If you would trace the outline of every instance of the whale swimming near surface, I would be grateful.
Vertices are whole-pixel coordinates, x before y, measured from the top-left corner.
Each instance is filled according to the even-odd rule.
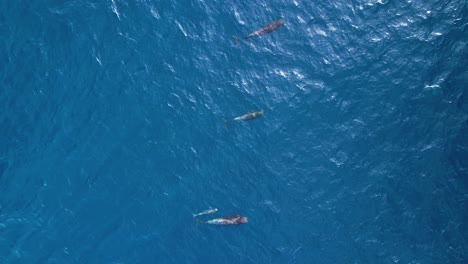
[[[197,224],[199,223],[217,225],[237,225],[244,224],[248,222],[248,218],[246,217],[242,217],[239,215],[235,215],[233,216],[229,216],[218,218],[213,219],[206,221],[201,221],[197,220],[196,222]]]
[[[275,21],[243,37],[241,38],[245,39],[252,38],[252,37],[261,36],[271,32],[278,29],[280,26],[284,24],[284,22],[281,18],[280,20]],[[238,44],[239,42],[239,38],[235,36],[233,36],[235,43]]]
[[[208,209],[202,212],[196,214],[192,214],[194,218],[195,217],[203,215],[212,214],[218,211],[218,209],[216,208],[211,208],[209,209]]]
[[[235,117],[234,119],[228,120],[224,120],[224,124],[226,127],[228,122],[238,121],[242,121],[255,119],[263,115],[264,111],[262,110],[259,111],[249,112],[241,116]]]

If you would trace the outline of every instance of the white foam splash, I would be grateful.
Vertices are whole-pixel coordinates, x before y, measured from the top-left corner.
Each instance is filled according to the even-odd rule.
[[[327,23],[327,26],[330,31],[336,31],[337,30],[331,23]]]
[[[285,78],[287,78],[288,74],[282,70],[277,68],[275,70],[274,68],[274,73],[281,76]]]
[[[153,17],[157,19],[160,19],[160,15],[157,10],[153,7],[150,7],[150,12]]]
[[[176,23],[178,26],[180,30],[181,30],[185,37],[189,36],[188,35],[182,26],[177,20]]]
[[[320,29],[316,29],[316,33],[319,35],[325,36],[325,37],[329,35],[324,31]]]
[[[245,21],[242,20],[239,13],[238,12],[236,8],[234,8],[234,14],[236,18],[241,25],[245,25]]]
[[[102,66],[102,63],[99,57],[100,56],[95,56],[95,58],[99,65]]]
[[[425,85],[425,87],[423,88],[428,89],[435,89],[440,88],[440,85],[436,84],[432,84],[434,85]]]
[[[298,15],[297,18],[299,22],[299,23],[304,24],[306,24],[306,22],[302,17]]]
[[[299,79],[303,79],[304,77],[305,76],[301,73],[299,69],[293,69],[292,71],[297,78]]]
[[[120,20],[120,15],[118,11],[117,6],[114,0],[111,0],[112,3],[111,6],[112,11],[115,13],[119,20]]]

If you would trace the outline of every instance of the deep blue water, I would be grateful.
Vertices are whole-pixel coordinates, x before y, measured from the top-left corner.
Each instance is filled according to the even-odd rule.
[[[468,33],[468,4],[466,0],[440,1],[397,0],[275,1],[184,1],[166,0],[46,1],[2,0],[0,10],[0,263],[413,263],[468,263]],[[215,206],[220,212],[202,219],[237,213],[249,217],[249,224],[238,226],[195,225],[191,214]],[[271,34],[234,44],[232,35],[243,36],[281,17],[286,24]],[[263,108],[265,116],[248,122],[231,123],[225,128],[222,120]]]

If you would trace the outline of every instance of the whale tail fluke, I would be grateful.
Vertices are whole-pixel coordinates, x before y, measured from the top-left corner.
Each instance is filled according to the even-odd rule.
[[[223,120],[224,122],[224,127],[227,127],[227,125],[229,121],[227,120]]]
[[[196,225],[202,224],[205,222],[198,220],[200,219],[195,218],[194,220]]]
[[[234,41],[237,46],[239,43],[239,38],[237,36],[233,36]]]

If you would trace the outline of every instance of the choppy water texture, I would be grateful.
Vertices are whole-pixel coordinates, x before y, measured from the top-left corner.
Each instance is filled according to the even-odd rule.
[[[385,263],[468,263],[468,153],[467,44],[468,4],[465,0],[441,1],[364,0],[312,1],[175,1],[161,0],[48,1],[2,0],[0,10],[0,263]],[[247,225],[226,227],[193,224],[192,213],[217,206],[217,216],[239,213],[250,218]],[[235,45],[232,36],[243,36],[281,17],[286,23],[276,32]],[[263,108],[265,115],[259,119],[223,126],[222,120]]]

